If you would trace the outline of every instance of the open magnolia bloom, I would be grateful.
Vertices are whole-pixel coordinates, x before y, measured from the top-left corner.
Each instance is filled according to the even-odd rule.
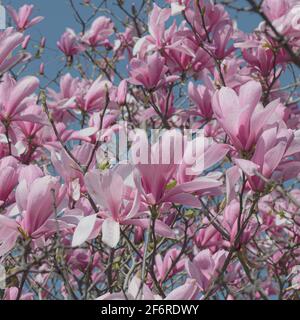
[[[262,191],[266,185],[266,181],[274,176],[285,180],[289,180],[293,174],[291,171],[291,167],[297,166],[297,163],[291,160],[291,157],[299,152],[300,150],[298,143],[298,138],[294,136],[293,132],[287,129],[285,125],[282,123],[268,126],[258,140],[254,154],[250,160],[240,159],[234,159],[235,163],[248,175],[248,180],[249,184],[253,190],[258,190]],[[261,174],[264,178],[260,177]]]
[[[85,178],[86,187],[89,193],[94,200],[100,207],[99,213],[82,218],[74,234],[72,245],[76,247],[92,237],[96,237],[97,233],[94,231],[99,229],[99,225],[102,225],[102,241],[111,247],[116,247],[120,239],[120,231],[121,225],[132,225],[141,227],[146,230],[149,226],[150,222],[148,214],[145,215],[149,208],[141,203],[141,184],[140,177],[137,171],[130,166],[125,165],[121,165],[112,172],[108,171],[103,173],[96,171],[88,173]],[[175,234],[163,221],[157,220],[155,232],[161,236],[174,238]]]
[[[55,206],[59,207],[65,195],[65,187],[60,185],[57,178],[48,176],[44,176],[40,169],[35,166],[30,166],[25,169],[21,170],[19,177],[19,183],[16,192],[16,207],[11,210],[10,215],[20,213],[16,220],[6,215],[1,215],[0,219],[1,221],[1,239],[2,243],[0,251],[2,255],[11,249],[19,236],[25,239],[37,239],[49,232],[54,232],[60,228],[64,229],[68,225],[62,220],[55,220]]]
[[[168,202],[178,203],[184,205],[197,207],[201,204],[193,194],[194,192],[199,194],[213,191],[222,184],[215,178],[219,175],[214,176],[198,177],[204,170],[213,165],[223,158],[229,150],[229,146],[221,145],[209,146],[208,140],[203,136],[189,141],[177,130],[171,130],[163,133],[154,144],[149,145],[143,132],[137,135],[131,149],[132,160],[141,176],[141,188],[143,199],[148,205],[157,205]],[[211,158],[207,161],[209,154]]]
[[[34,17],[31,21],[30,17],[33,11],[34,6],[32,5],[23,5],[22,8],[21,6],[17,12],[12,6],[7,6],[7,9],[17,27],[19,31],[23,32],[24,30],[29,28],[40,22],[45,18],[41,16]]]
[[[108,18],[104,16],[101,16],[96,19],[93,22],[90,29],[84,34],[81,40],[85,44],[92,47],[96,47],[102,45],[107,38],[112,34],[113,34],[114,30],[113,31],[114,26],[113,22]]]
[[[264,107],[260,102],[262,91],[261,85],[258,82],[250,81],[239,88],[239,97],[233,89],[225,87],[216,92],[212,101],[213,110],[219,122],[230,138],[232,143],[237,150],[249,151],[256,143],[263,130],[264,126],[269,123],[275,122],[274,116],[276,109],[280,106],[280,101],[276,100]]]
[[[224,264],[226,257],[226,252],[220,250],[216,253],[212,255],[209,249],[200,252],[195,256],[192,262],[187,259],[186,266],[187,270],[191,278],[196,280],[200,290],[205,290],[208,288],[212,281],[221,269]]]

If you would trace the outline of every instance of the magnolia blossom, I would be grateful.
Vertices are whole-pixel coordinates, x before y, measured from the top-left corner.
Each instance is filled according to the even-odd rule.
[[[62,35],[60,39],[57,43],[58,48],[68,57],[72,57],[77,54],[84,50],[84,47],[78,43],[78,39],[75,33],[72,29],[68,28],[67,29]]]
[[[279,100],[276,100],[264,107],[259,103],[262,93],[260,84],[256,82],[252,81],[240,87],[239,95],[232,89],[224,87],[215,94],[212,100],[212,104],[216,117],[230,138],[233,145],[239,150],[247,151],[251,149],[257,140],[262,131],[263,127],[268,123],[272,122],[272,117],[279,104]]]
[[[131,71],[130,70],[131,78],[128,80],[132,83],[136,85],[141,85],[148,89],[153,89],[158,88],[167,82],[172,82],[177,80],[179,76],[166,76],[168,69],[165,65],[165,60],[157,53],[155,53],[149,56],[148,56],[146,62],[138,59],[132,59],[130,63]]]
[[[186,266],[187,270],[191,278],[196,280],[200,290],[206,290],[209,286],[214,278],[221,270],[221,268],[225,261],[227,253],[221,250],[216,253],[212,255],[210,251],[207,249],[198,253],[194,258],[192,262],[187,259]]]
[[[106,39],[113,33],[113,29],[114,25],[110,19],[106,17],[102,16],[94,20],[92,24],[90,29],[86,32],[82,38],[82,41],[86,44],[92,47],[96,47],[103,44]]]
[[[21,120],[22,118],[21,112],[27,108],[26,101],[31,94],[33,94],[39,85],[39,81],[36,77],[30,76],[25,77],[16,82],[8,73],[3,76],[3,80],[0,86],[0,94],[2,98],[0,100],[0,121],[8,123],[11,121]]]
[[[30,17],[32,13],[34,6],[32,5],[23,5],[22,8],[21,6],[17,12],[12,6],[7,6],[7,9],[9,13],[13,19],[19,31],[23,31],[42,21],[45,18],[41,16],[38,16],[30,20]]]
[[[0,73],[1,75],[23,59],[23,55],[19,54],[14,56],[11,56],[13,50],[21,44],[23,40],[23,36],[21,33],[17,32],[14,31],[13,28],[8,28],[5,30],[0,32]]]

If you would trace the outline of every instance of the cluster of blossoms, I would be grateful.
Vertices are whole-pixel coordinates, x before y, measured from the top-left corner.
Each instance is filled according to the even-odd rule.
[[[224,6],[209,0],[167,0],[163,1],[141,1],[130,9],[121,1],[117,1],[124,25],[111,14],[102,15],[101,7],[86,0],[83,4],[72,2],[71,8],[81,27],[80,33],[68,27],[57,43],[62,65],[54,79],[47,77],[46,38],[41,38],[35,54],[29,49],[33,41],[28,30],[42,21],[42,17],[32,17],[33,5],[24,5],[18,11],[8,6],[13,25],[0,33],[0,262],[6,273],[6,287],[0,293],[2,299],[196,299],[298,299],[300,294],[300,115],[298,107],[300,80],[296,78],[300,61],[300,6],[297,0],[265,0],[259,5],[254,1],[249,0],[250,9],[262,17],[262,21],[252,33],[247,34],[239,30]],[[40,60],[39,76],[23,75],[34,60]],[[84,5],[92,14],[87,20],[81,15],[79,5]]]

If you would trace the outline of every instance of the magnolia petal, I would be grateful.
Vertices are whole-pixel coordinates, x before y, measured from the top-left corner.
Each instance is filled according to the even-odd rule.
[[[119,223],[114,220],[110,218],[106,219],[105,219],[102,225],[102,241],[109,246],[109,247],[114,248],[116,247],[120,239],[120,227]]]
[[[185,6],[184,5],[180,5],[177,3],[171,3],[171,15],[174,16],[179,14],[183,11],[185,10]]]
[[[94,226],[96,222],[97,214],[95,214],[82,218],[75,230],[72,241],[72,246],[74,247],[82,245],[89,237],[93,230]]]
[[[244,172],[249,176],[254,176],[258,170],[259,170],[260,166],[251,161],[243,159],[235,159],[234,161],[240,169]]]

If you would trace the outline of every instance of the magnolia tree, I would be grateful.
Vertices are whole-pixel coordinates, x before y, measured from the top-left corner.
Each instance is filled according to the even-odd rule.
[[[299,189],[300,159],[299,73],[300,61],[300,6],[298,0],[230,1],[189,0],[141,1],[82,1],[68,0],[69,8],[78,23],[58,37],[56,53],[61,58],[54,76],[49,76],[45,62],[51,53],[43,36],[38,45],[30,33],[43,18],[36,16],[32,5],[25,4],[19,9],[7,6],[8,26],[0,34],[0,256],[2,280],[1,298],[6,300],[47,299],[204,299],[300,299],[300,193]],[[256,15],[261,21],[250,34],[239,30],[239,14],[250,19]],[[40,65],[38,76],[32,65],[38,61]]]

